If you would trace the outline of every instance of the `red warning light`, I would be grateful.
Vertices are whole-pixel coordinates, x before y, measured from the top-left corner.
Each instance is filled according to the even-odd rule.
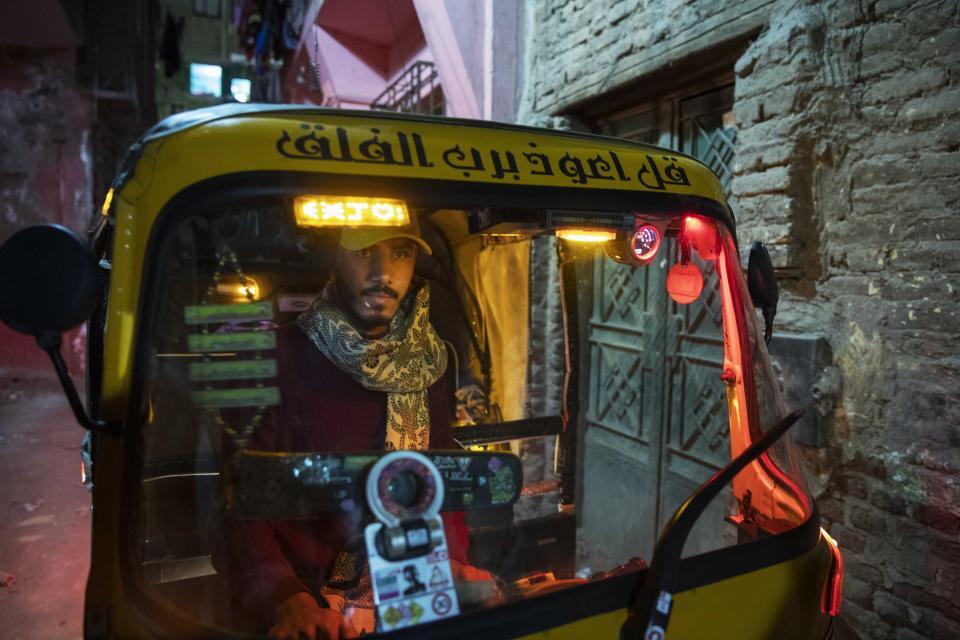
[[[700,255],[705,260],[715,260],[718,255],[718,237],[715,225],[710,221],[701,217],[688,214],[684,216],[681,229],[681,234]]]
[[[659,249],[661,242],[661,235],[658,229],[654,225],[645,224],[638,228],[631,240],[630,247],[634,258],[641,263],[646,263],[652,260],[656,255]]]

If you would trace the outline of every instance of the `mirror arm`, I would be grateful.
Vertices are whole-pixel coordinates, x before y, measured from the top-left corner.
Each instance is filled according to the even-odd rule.
[[[736,475],[778,441],[804,414],[806,410],[798,409],[788,414],[767,431],[755,442],[733,459],[689,496],[677,510],[662,532],[657,544],[645,578],[632,599],[628,617],[621,629],[622,640],[665,636],[672,606],[672,600],[679,584],[679,573],[682,551],[687,538],[699,516],[703,514],[709,504]]]
[[[109,425],[104,421],[91,419],[87,414],[83,406],[60,351],[62,340],[61,335],[56,332],[43,332],[35,336],[37,343],[49,356],[77,421],[84,428],[92,432],[119,435],[120,429],[114,425]]]
[[[777,308],[775,304],[773,305],[764,305],[762,308],[762,313],[764,320],[765,327],[764,328],[764,341],[769,346],[772,336],[774,317],[775,317]]]

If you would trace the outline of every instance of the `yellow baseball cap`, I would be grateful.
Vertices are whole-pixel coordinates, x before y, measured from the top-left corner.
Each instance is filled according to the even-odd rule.
[[[340,246],[349,250],[355,251],[366,248],[383,241],[395,238],[407,238],[412,240],[428,255],[432,255],[432,251],[427,242],[422,239],[417,221],[414,216],[410,216],[410,224],[402,227],[385,227],[354,229],[344,229],[341,233]]]

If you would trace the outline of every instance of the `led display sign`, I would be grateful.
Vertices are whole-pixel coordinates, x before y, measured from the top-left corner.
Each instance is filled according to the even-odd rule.
[[[586,243],[601,243],[610,241],[616,239],[617,235],[615,231],[596,230],[586,229],[557,229],[555,233],[557,237],[568,241]]]
[[[298,226],[305,227],[379,227],[408,226],[410,220],[406,204],[400,200],[380,198],[331,196],[319,196],[297,197],[294,202],[295,219]]]

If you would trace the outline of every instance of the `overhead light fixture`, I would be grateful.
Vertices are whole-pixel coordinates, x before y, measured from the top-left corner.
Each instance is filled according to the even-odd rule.
[[[616,239],[617,235],[616,231],[587,229],[578,229],[573,228],[569,229],[556,229],[556,237],[569,241],[583,243],[604,243]]]

